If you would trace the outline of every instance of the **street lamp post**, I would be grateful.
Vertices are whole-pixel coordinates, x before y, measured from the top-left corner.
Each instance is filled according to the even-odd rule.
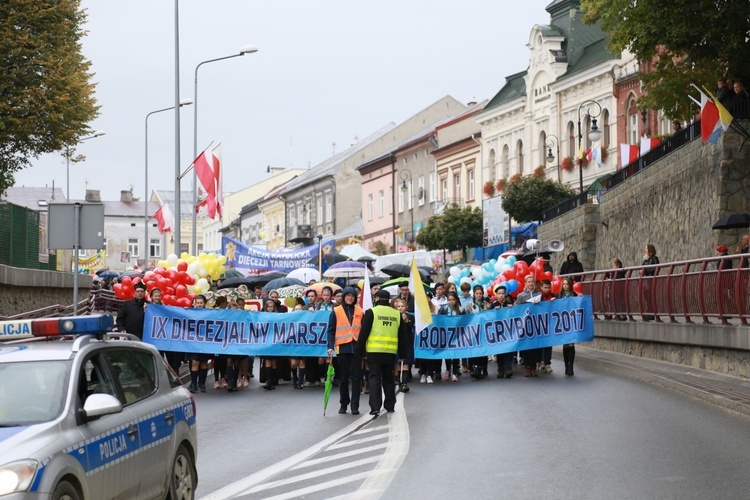
[[[197,156],[197,134],[198,112],[198,70],[202,65],[210,63],[238,57],[248,54],[257,52],[258,48],[253,45],[248,45],[241,48],[239,53],[227,56],[200,62],[195,68],[194,77],[194,122],[193,161]],[[197,197],[197,173],[193,167],[193,196],[192,219],[192,247],[193,255],[197,255],[197,215],[195,209],[198,202]]]
[[[559,149],[559,138],[553,134],[547,135],[547,140],[545,143],[548,149],[548,153],[546,157],[547,163],[551,163],[557,159],[557,170],[558,182],[561,183],[562,181],[561,177],[560,162],[559,158],[560,154]],[[553,144],[556,148],[556,156],[553,156],[551,147],[552,148]]]
[[[582,145],[581,111],[586,104],[594,104],[599,110],[593,115],[588,107],[586,110],[586,114],[592,119],[591,129],[587,132],[588,137],[591,142],[595,142],[599,140],[602,134],[597,126],[596,119],[601,113],[602,108],[598,102],[591,100],[582,102],[578,109],[578,119],[577,126],[578,132],[579,160],[579,180],[580,194],[584,194],[583,181]]]
[[[66,145],[66,200],[69,201],[70,199],[70,194],[69,190],[70,184],[70,146]],[[106,134],[106,132],[101,130],[95,132],[90,136],[82,138],[78,140],[79,143],[88,140],[96,138],[102,136]]]
[[[174,106],[169,107],[153,111],[148,113],[145,118],[145,152],[144,171],[145,175],[144,188],[144,268],[148,268],[148,253],[149,247],[148,228],[148,224],[150,217],[148,207],[148,197],[149,193],[148,186],[148,120],[151,115],[166,111],[173,110]],[[190,99],[184,99],[180,101],[180,107],[192,104],[194,102]]]
[[[400,175],[402,182],[401,190],[405,195],[409,192],[409,188],[406,183],[407,178],[411,185],[412,181],[412,177],[411,172],[407,169],[400,169],[403,171]],[[410,223],[411,221],[410,229],[412,236],[412,241],[413,239],[414,228],[413,221],[413,185],[412,188],[412,192],[409,193],[410,217]]]

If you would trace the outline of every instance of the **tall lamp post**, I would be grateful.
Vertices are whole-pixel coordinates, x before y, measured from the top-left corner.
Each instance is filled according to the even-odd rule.
[[[69,190],[70,184],[70,146],[66,145],[66,200],[69,201],[70,199],[70,194]],[[79,143],[88,140],[96,138],[102,136],[106,134],[106,132],[100,130],[95,132],[90,136],[82,138],[78,140]]]
[[[411,172],[407,169],[399,169],[403,172],[399,175],[402,181],[401,190],[405,196],[409,191],[409,186],[407,186],[406,180],[408,179],[411,185],[412,181],[412,177]],[[413,221],[413,188],[411,193],[409,193],[410,217],[410,229],[412,236],[412,241],[413,239],[414,228]]]
[[[149,193],[148,186],[148,120],[151,115],[166,111],[173,110],[174,106],[169,107],[153,111],[148,113],[145,118],[145,152],[144,171],[145,175],[144,190],[144,259],[145,263],[144,268],[147,268],[148,264],[148,253],[149,247],[148,228],[148,224],[150,217],[148,207],[148,197]],[[190,99],[182,99],[179,105],[180,107],[192,104],[194,102]]]
[[[601,139],[602,134],[600,130],[598,129],[596,119],[601,113],[602,109],[600,104],[592,100],[582,102],[578,109],[578,119],[577,126],[578,130],[579,162],[579,180],[580,194],[584,194],[583,179],[582,146],[582,141],[581,112],[584,106],[588,104],[594,104],[598,109],[597,113],[592,115],[590,108],[586,108],[586,115],[592,119],[591,127],[587,134],[590,141],[595,142]]]
[[[546,157],[546,161],[551,164],[553,162],[557,159],[557,170],[558,182],[561,183],[562,181],[561,177],[560,164],[559,155],[560,157],[559,146],[559,138],[553,134],[547,135],[547,140],[545,143],[548,149],[548,153]],[[556,154],[554,157],[551,149],[554,144],[556,150]]]
[[[195,68],[194,77],[194,127],[193,150],[193,161],[197,156],[197,142],[198,106],[198,71],[201,66],[205,64],[234,58],[257,52],[258,48],[253,45],[248,45],[241,48],[239,53],[228,56],[213,59],[200,62]],[[193,197],[192,220],[192,249],[193,255],[197,255],[197,215],[195,209],[198,202],[197,197],[197,173],[193,167]]]

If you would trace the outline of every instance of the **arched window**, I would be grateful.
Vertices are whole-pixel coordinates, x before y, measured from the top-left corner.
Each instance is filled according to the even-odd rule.
[[[545,166],[546,162],[546,145],[545,147],[546,139],[546,131],[540,131],[538,151],[539,159],[538,165]]]
[[[503,174],[503,178],[508,179],[510,175],[509,148],[508,145],[504,145],[503,148],[502,156]]]
[[[488,180],[495,181],[496,177],[496,154],[494,149],[491,149],[489,154],[488,165],[489,169],[488,176]]]
[[[627,139],[629,143],[634,145],[638,143],[639,137],[638,125],[639,119],[639,114],[636,105],[636,101],[635,97],[631,95],[631,96],[628,100],[628,104],[626,109],[627,119]]]
[[[610,146],[610,114],[608,110],[604,109],[602,113],[601,124],[602,133],[601,146],[603,151],[608,149]]]
[[[523,148],[523,144],[522,140],[517,140],[516,152],[518,169],[518,173],[521,175],[524,175],[524,161]]]
[[[575,153],[576,145],[576,139],[575,126],[572,121],[568,123],[568,156],[572,158],[576,158],[576,151]]]

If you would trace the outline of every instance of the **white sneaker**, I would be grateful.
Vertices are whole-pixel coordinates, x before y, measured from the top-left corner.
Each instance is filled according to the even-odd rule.
[[[420,383],[425,384],[423,383],[427,383],[427,377],[426,375],[422,375],[420,379]]]
[[[546,372],[547,373],[552,373],[553,371],[552,367],[549,364],[545,366],[544,369]]]
[[[458,382],[458,377],[456,375],[452,375],[451,377],[451,381],[454,382]]]
[[[433,384],[434,381],[433,380],[432,376],[429,376],[428,374],[427,379],[427,384]]]

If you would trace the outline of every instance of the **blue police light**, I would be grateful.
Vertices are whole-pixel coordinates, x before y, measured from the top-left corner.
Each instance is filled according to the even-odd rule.
[[[8,321],[0,322],[0,341],[18,340],[33,337],[48,337],[68,335],[96,334],[111,331],[115,321],[111,315],[91,315],[87,316]]]

